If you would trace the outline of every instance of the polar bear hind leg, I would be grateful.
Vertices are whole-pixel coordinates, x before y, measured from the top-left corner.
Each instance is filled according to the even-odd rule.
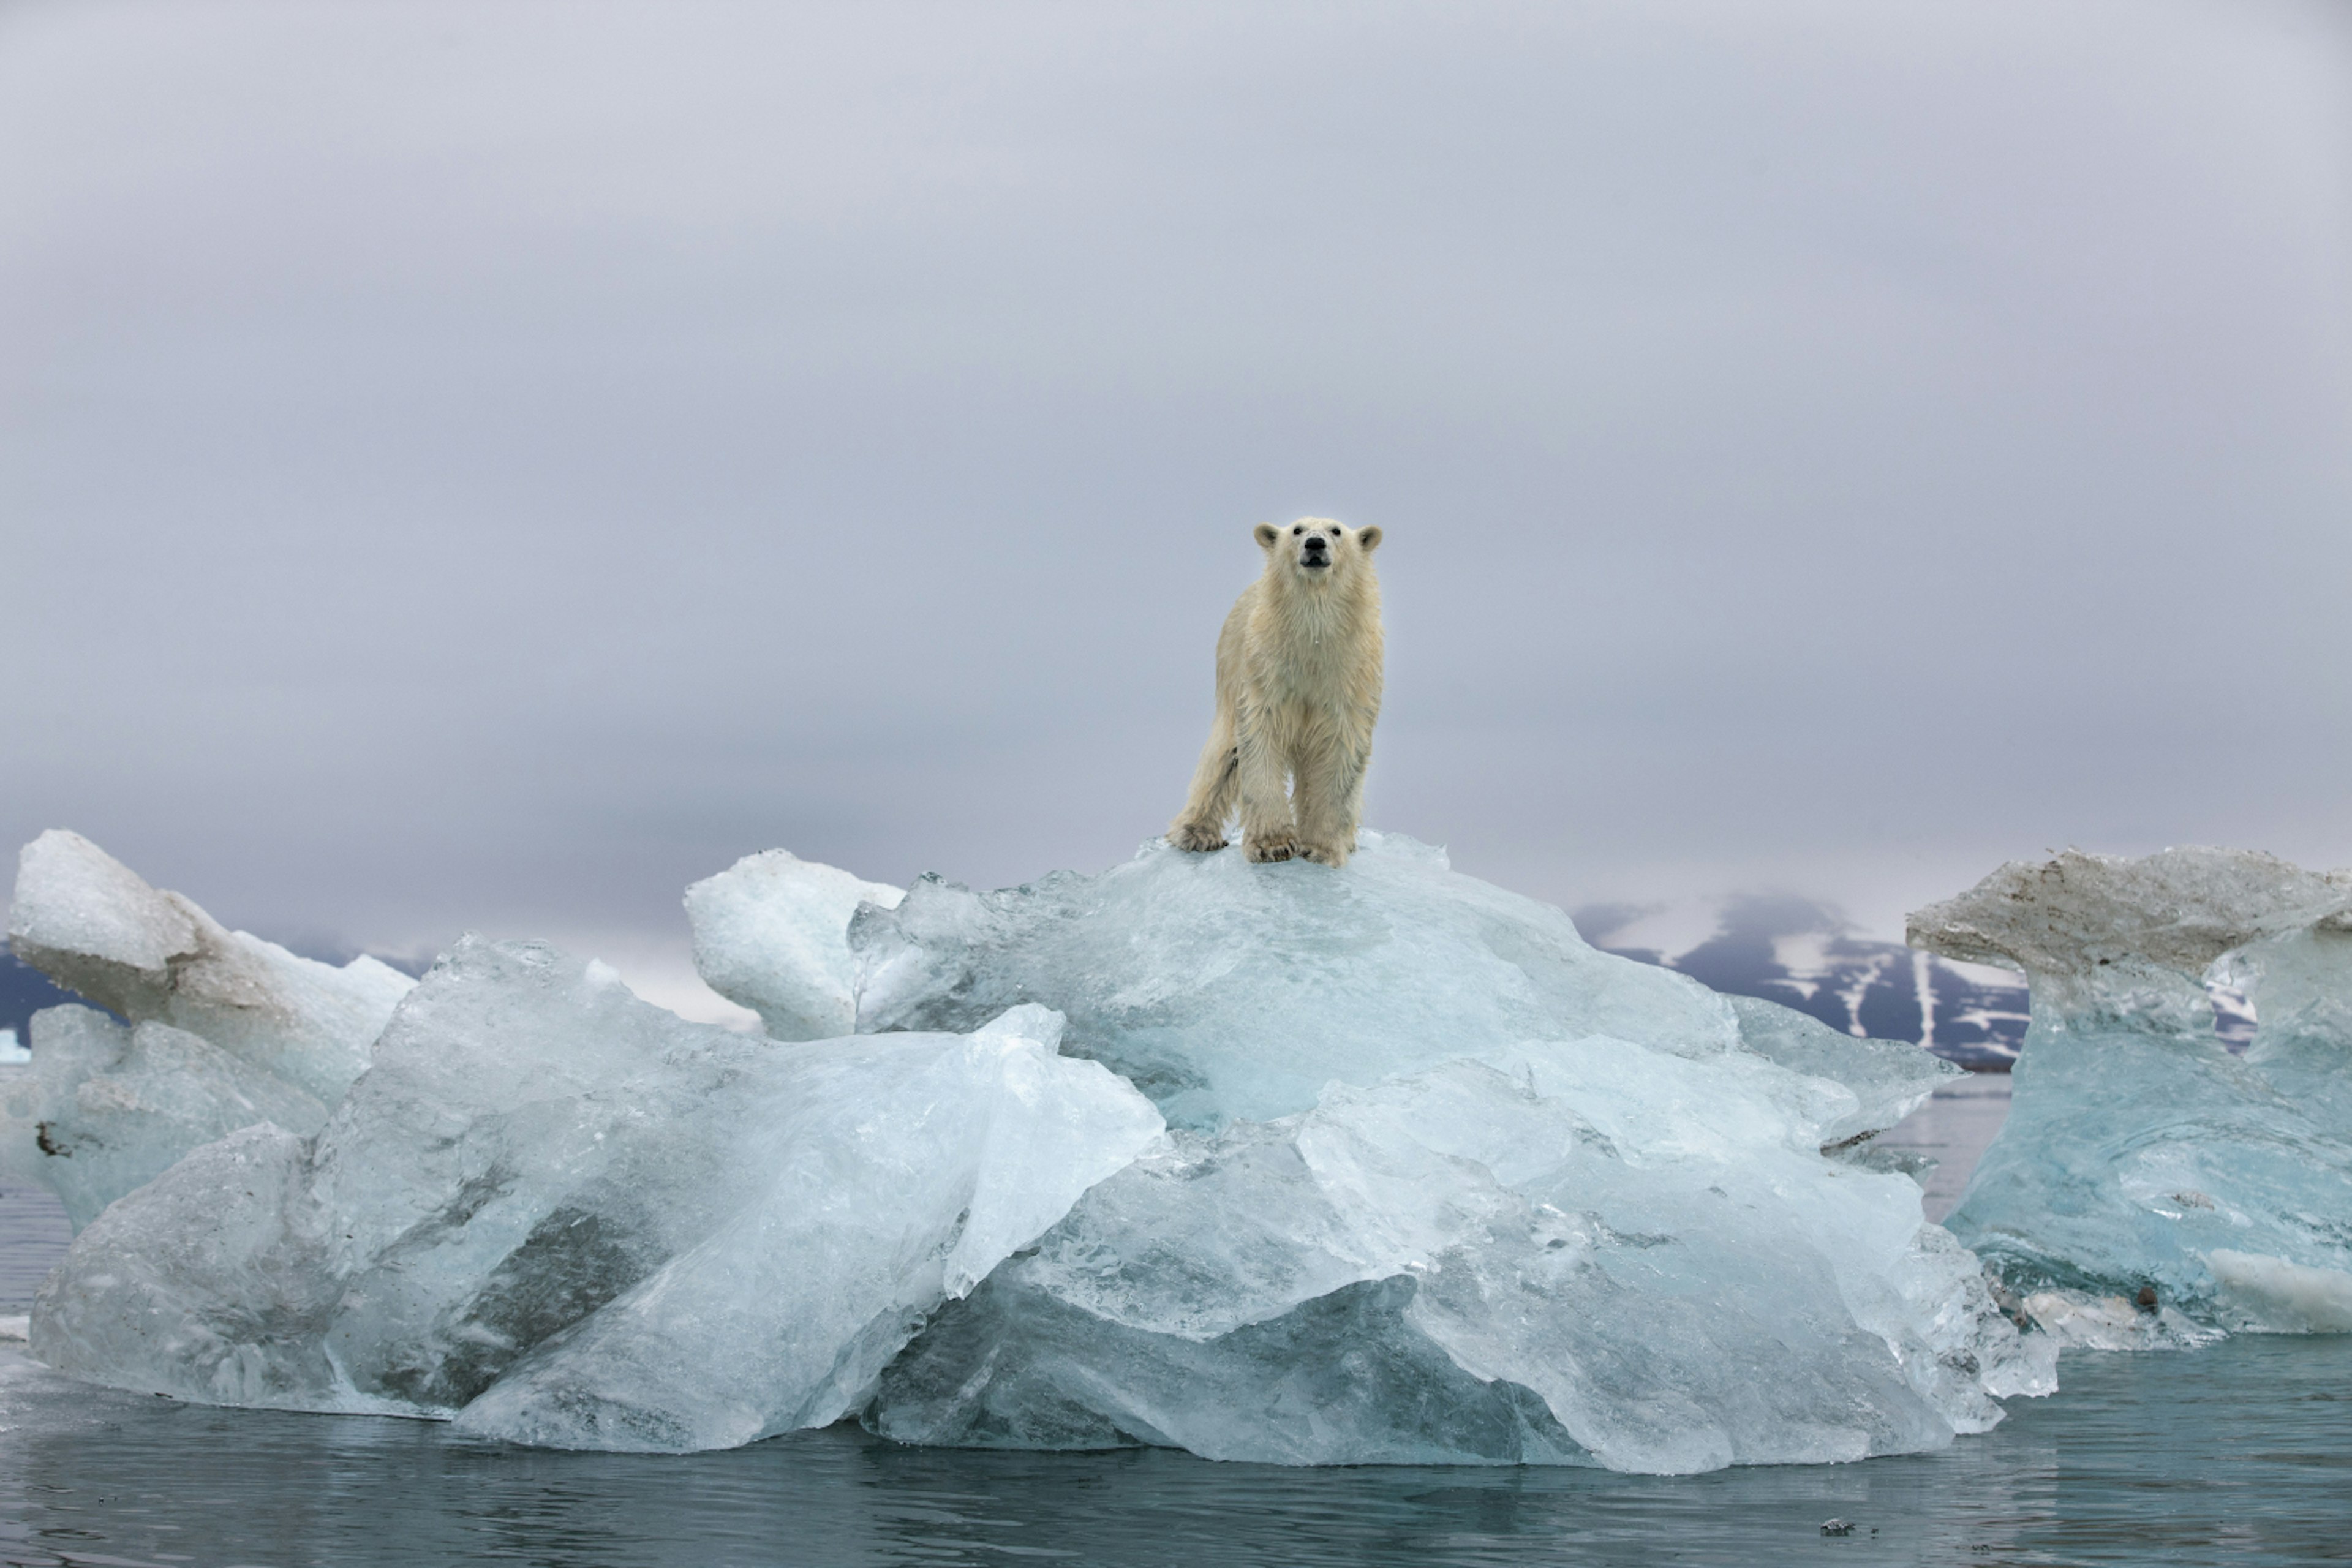
[[[1238,762],[1233,715],[1228,706],[1221,701],[1184,805],[1167,833],[1168,841],[1178,849],[1197,852],[1214,851],[1227,847],[1223,826],[1232,813],[1238,792]]]

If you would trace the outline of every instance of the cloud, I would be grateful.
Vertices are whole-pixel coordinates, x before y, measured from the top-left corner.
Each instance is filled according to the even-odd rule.
[[[460,929],[676,936],[684,882],[773,843],[896,880],[929,868],[983,885],[1118,858],[1173,812],[1207,715],[1213,628],[1255,565],[1250,524],[1311,510],[1386,527],[1392,683],[1371,785],[1374,822],[1452,844],[1465,868],[1561,902],[1769,885],[1895,911],[2044,846],[2243,842],[2322,864],[2346,859],[2352,704],[2336,631],[2352,552],[2352,68],[2324,7],[2083,5],[1119,7],[272,5],[22,6],[0,16],[0,447],[12,675],[0,700],[0,832],[71,824],[231,921],[405,946]]]

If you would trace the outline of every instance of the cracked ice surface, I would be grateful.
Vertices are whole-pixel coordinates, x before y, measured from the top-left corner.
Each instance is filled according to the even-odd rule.
[[[77,1230],[112,1201],[215,1138],[265,1120],[307,1134],[367,1066],[370,1046],[414,981],[369,956],[338,967],[302,958],[243,931],[228,931],[184,896],[155,889],[79,834],[52,829],[22,849],[10,918],[9,944],[19,958],[137,1026],[127,1031],[89,1008],[47,1008],[32,1022],[32,1066],[0,1071],[0,1167],[57,1190]]]
[[[2316,874],[2255,852],[2184,847],[2134,860],[2069,852],[2043,864],[2008,864],[1972,891],[1913,915],[1909,940],[1933,952],[2023,968],[2032,986],[2032,1019],[2014,1073],[2011,1111],[1947,1224],[2016,1284],[2066,1292],[2070,1325],[2116,1291],[2133,1302],[2152,1285],[2160,1309],[2200,1326],[2293,1331],[2352,1328],[2352,873]],[[2258,1027],[2242,1059],[2218,1043],[2203,980],[2210,971],[2241,984],[2254,1004]]]

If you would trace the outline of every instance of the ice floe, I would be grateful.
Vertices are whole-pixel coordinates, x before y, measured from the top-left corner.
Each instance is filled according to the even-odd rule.
[[[2352,873],[2315,874],[2256,852],[2184,847],[2133,860],[2069,852],[2044,863],[2006,865],[1970,892],[1913,915],[1910,940],[1948,957],[2008,963],[2029,975],[2032,1018],[2014,1074],[2010,1114],[1947,1225],[2018,1289],[2056,1292],[2095,1319],[2109,1297],[2209,1327],[2300,1331],[2352,1326]],[[2234,1056],[2219,1040],[2204,981],[2218,972],[2251,996],[2259,1022],[2245,1055]]]

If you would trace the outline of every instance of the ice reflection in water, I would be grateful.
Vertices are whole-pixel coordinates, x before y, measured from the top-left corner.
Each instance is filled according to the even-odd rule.
[[[691,1458],[556,1454],[471,1444],[434,1424],[216,1410],[76,1385],[0,1349],[0,1563],[361,1565],[512,1563],[560,1568],[1004,1563],[1028,1558],[1092,1564],[1651,1564],[2313,1563],[2352,1557],[2352,1338],[2237,1340],[2196,1354],[2067,1357],[2056,1400],[2012,1402],[2009,1422],[1946,1452],[1843,1466],[1734,1470],[1691,1478],[1628,1477],[1586,1470],[1290,1469],[1210,1464],[1164,1451],[1070,1456],[898,1449],[845,1427]],[[1971,1078],[1887,1136],[1944,1161],[1928,1189],[1930,1213],[1947,1208],[2006,1106],[2005,1080]],[[0,1196],[0,1311],[16,1310],[63,1245],[62,1220],[45,1194]],[[1832,1515],[1857,1521],[1853,1536],[1824,1539],[1818,1525]]]
[[[2008,1074],[1973,1073],[1940,1088],[1927,1103],[1874,1140],[1880,1145],[1910,1150],[1935,1162],[1935,1167],[1923,1177],[1923,1212],[1927,1219],[1940,1222],[1955,1207],[1978,1161],[2000,1129],[2011,1103],[2011,1079]]]
[[[680,1458],[555,1454],[467,1443],[435,1424],[215,1410],[76,1385],[11,1355],[0,1368],[0,1561],[285,1565],[508,1563],[580,1568],[624,1565],[998,1563],[1023,1556],[1103,1564],[1810,1563],[2314,1562],[2342,1556],[2352,1528],[2352,1339],[2242,1339],[2197,1354],[2068,1357],[2057,1401],[2019,1401],[2008,1424],[1943,1453],[1841,1466],[1736,1470],[1675,1479],[1577,1470],[1286,1469],[1210,1464],[1164,1451],[1067,1456],[898,1449],[841,1426],[730,1452]],[[1834,1514],[1858,1522],[1853,1537],[1822,1538],[1818,1524]]]

